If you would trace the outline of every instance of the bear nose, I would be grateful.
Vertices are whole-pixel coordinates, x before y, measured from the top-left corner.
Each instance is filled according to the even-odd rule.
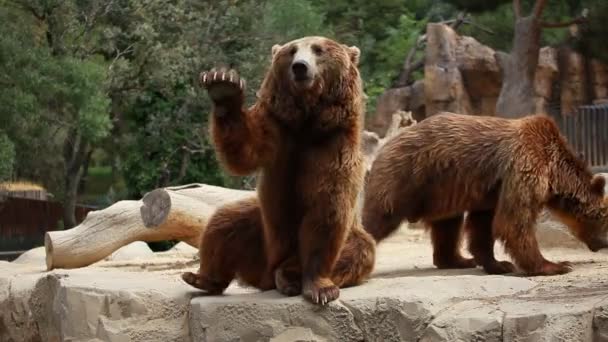
[[[309,65],[306,61],[300,60],[296,61],[294,61],[292,65],[292,71],[295,77],[295,79],[299,81],[308,79],[308,75]]]

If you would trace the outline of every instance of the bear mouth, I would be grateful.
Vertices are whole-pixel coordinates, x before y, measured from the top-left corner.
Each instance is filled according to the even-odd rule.
[[[295,87],[299,89],[308,89],[312,88],[314,83],[314,79],[308,76],[295,76],[294,74],[293,78],[293,82],[292,82]]]

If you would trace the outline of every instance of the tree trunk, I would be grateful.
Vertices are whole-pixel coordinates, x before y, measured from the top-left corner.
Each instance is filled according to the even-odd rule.
[[[82,168],[89,150],[89,145],[82,136],[76,129],[72,129],[69,133],[64,144],[64,166],[65,170],[64,189],[64,197],[63,206],[64,212],[63,219],[64,229],[71,228],[77,225],[75,215],[75,211],[78,194],[78,189],[82,175]]]
[[[78,193],[80,194],[85,193],[89,178],[88,176],[89,168],[93,152],[94,152],[92,148],[87,152],[82,168],[82,174],[81,179],[79,183],[78,189]]]
[[[497,53],[497,59],[502,69],[503,79],[501,91],[496,106],[496,115],[504,117],[513,118],[521,117],[535,113],[535,99],[534,79],[539,57],[540,47],[541,22],[533,15],[527,17],[517,18],[515,24],[515,31],[514,35],[513,48],[511,54]]]
[[[541,35],[543,28],[561,28],[580,23],[586,21],[586,9],[581,16],[569,21],[558,23],[546,22],[542,21],[542,14],[549,0],[536,0],[533,7],[532,12],[529,16],[523,17],[520,0],[513,0],[513,8],[515,17],[513,46],[510,54],[499,52],[495,55],[503,72],[503,81],[501,91],[496,106],[496,115],[511,118],[521,117],[536,113],[535,99],[536,95],[534,84],[536,71],[539,60]]]

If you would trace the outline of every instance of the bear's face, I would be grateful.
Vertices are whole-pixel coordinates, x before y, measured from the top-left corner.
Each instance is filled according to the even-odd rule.
[[[565,223],[573,234],[586,244],[589,249],[595,252],[608,247],[608,197],[606,197],[604,192],[605,180],[601,175],[595,175],[591,181],[590,187],[591,195],[588,202],[584,203],[574,198],[557,198],[549,203],[553,213],[559,217],[561,221]]]
[[[348,47],[325,37],[306,37],[281,45],[275,45],[272,49],[272,71],[276,80],[294,95],[301,95],[305,97],[318,96],[341,87],[341,83],[354,77],[359,78],[357,67],[360,53],[358,47]]]

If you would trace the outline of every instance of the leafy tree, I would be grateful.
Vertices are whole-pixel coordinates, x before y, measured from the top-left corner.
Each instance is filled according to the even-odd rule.
[[[111,139],[106,142],[107,149],[116,151],[116,170],[121,172],[126,181],[129,197],[138,197],[156,187],[192,182],[198,182],[237,187],[252,186],[251,177],[237,178],[227,176],[218,165],[213,148],[209,140],[207,124],[211,104],[206,95],[198,86],[197,76],[202,70],[221,65],[233,65],[248,80],[247,97],[252,101],[269,62],[271,46],[303,35],[329,34],[322,24],[324,18],[307,3],[294,0],[280,1],[244,1],[196,2],[187,0],[150,2],[139,0],[122,0],[119,9],[110,13],[106,21],[108,27],[100,41],[100,53],[111,63],[109,92],[112,99],[112,117],[115,124]]]
[[[13,168],[15,156],[15,150],[14,145],[5,133],[0,132],[0,181],[10,180],[13,172]]]
[[[82,4],[69,1],[16,0],[3,2],[0,8],[0,15],[7,24],[7,33],[0,40],[2,47],[0,72],[3,88],[0,103],[5,112],[3,118],[11,129],[6,131],[18,149],[17,177],[27,177],[50,173],[54,175],[40,177],[51,181],[61,179],[57,183],[53,182],[49,188],[58,190],[64,201],[64,224],[69,227],[75,224],[74,210],[77,196],[77,187],[83,172],[82,166],[93,145],[106,135],[110,127],[107,111],[109,100],[104,92],[105,70],[103,65],[91,55],[86,54],[87,35],[91,30],[90,24],[80,19],[79,15],[90,9],[78,7]],[[36,157],[45,158],[45,162],[37,162]],[[58,165],[57,159],[64,165]],[[57,154],[64,158],[58,159]]]

